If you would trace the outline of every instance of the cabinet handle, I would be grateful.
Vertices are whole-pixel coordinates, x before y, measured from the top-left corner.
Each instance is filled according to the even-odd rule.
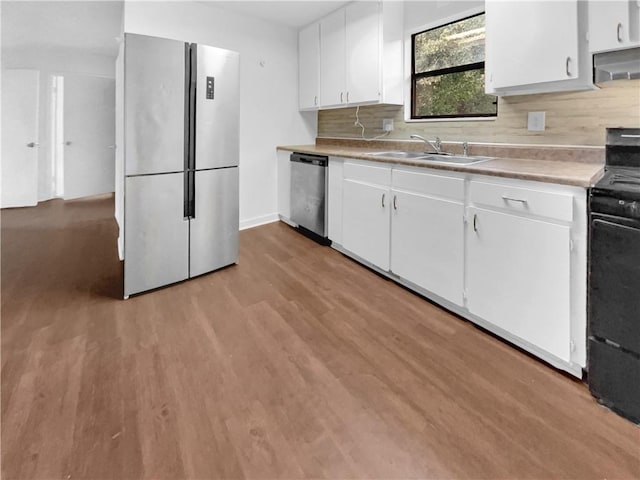
[[[346,101],[348,104],[349,100],[349,93],[347,90],[346,95]]]
[[[315,96],[314,97],[314,105],[317,106],[318,104],[318,99],[317,95]]]
[[[340,95],[340,103],[343,103],[343,92],[341,92]]]
[[[525,205],[528,203],[526,199],[520,199],[511,197],[504,195],[502,195],[502,199],[506,202],[508,201],[519,202]]]
[[[385,193],[382,194],[381,203],[383,208],[385,208]]]
[[[397,210],[397,197],[398,196],[394,195],[393,200],[393,206],[394,210]]]
[[[477,214],[474,214],[473,219],[473,228],[474,232],[476,232],[478,231],[477,226]]]
[[[618,23],[617,28],[617,41],[620,43],[622,43],[623,39],[622,38],[622,27],[623,27],[622,23]]]
[[[566,73],[570,78],[571,74],[570,69],[571,57],[567,57],[566,60]]]

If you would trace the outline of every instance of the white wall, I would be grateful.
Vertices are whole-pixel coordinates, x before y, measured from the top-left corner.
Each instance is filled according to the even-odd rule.
[[[440,20],[445,20],[459,15],[470,10],[477,9],[483,9],[484,5],[484,0],[467,1],[461,0],[439,0],[437,1],[411,1],[405,2],[404,15],[405,34],[415,33],[424,27]]]
[[[240,52],[240,228],[277,219],[276,170],[276,146],[284,144],[314,143],[317,129],[316,116],[299,114],[297,106],[297,30],[223,9],[211,3],[197,2],[125,2],[123,31],[201,43]]]
[[[52,86],[52,75],[83,74],[111,78],[115,78],[114,70],[115,58],[101,55],[82,54],[74,51],[62,49],[2,49],[2,67],[14,69],[32,69],[40,71],[40,93],[39,138],[38,187],[38,201],[53,199],[51,159],[53,145],[51,139],[51,109],[50,94]]]

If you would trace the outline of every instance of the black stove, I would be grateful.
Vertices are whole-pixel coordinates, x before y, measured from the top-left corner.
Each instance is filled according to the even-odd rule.
[[[588,375],[590,391],[599,401],[630,420],[640,423],[640,294],[640,189],[640,128],[607,129],[605,176],[589,191],[589,268],[588,291]]]
[[[613,196],[620,195],[626,198],[640,200],[640,128],[608,128],[607,133],[606,158],[604,177],[592,188],[592,194]]]

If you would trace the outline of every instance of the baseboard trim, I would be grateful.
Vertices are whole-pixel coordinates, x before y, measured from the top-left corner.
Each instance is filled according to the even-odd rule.
[[[277,213],[252,218],[240,221],[239,225],[239,229],[243,230],[255,227],[262,225],[279,221],[279,217]]]

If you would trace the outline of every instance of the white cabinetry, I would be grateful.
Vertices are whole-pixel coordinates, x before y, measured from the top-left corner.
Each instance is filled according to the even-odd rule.
[[[342,229],[343,207],[343,169],[344,159],[336,157],[329,157],[328,168],[328,187],[327,198],[328,206],[327,210],[328,220],[328,238],[333,242],[337,244],[342,244]]]
[[[287,223],[291,224],[290,215],[291,217],[290,206],[290,174],[291,170],[290,163],[290,158],[291,152],[281,150],[277,150],[276,154],[277,156],[277,201],[279,218]]]
[[[320,95],[321,107],[327,108],[354,105],[379,103],[402,104],[402,2],[379,2],[361,1],[352,3],[323,18],[320,22]]]
[[[322,107],[331,106],[339,106],[346,103],[346,89],[345,80],[346,76],[345,41],[345,9],[340,9],[323,18],[320,23],[320,99]]]
[[[347,6],[345,10],[346,20],[346,89],[346,102],[354,104],[369,102],[376,102],[381,94],[380,86],[381,78],[380,73],[381,69],[380,40],[381,36],[380,27],[380,4],[373,2],[356,2]]]
[[[589,13],[589,48],[592,53],[622,49],[640,45],[640,3],[636,0],[590,0],[588,9]]]
[[[391,270],[394,274],[459,306],[463,306],[464,236],[463,224],[464,208],[464,179],[431,173],[425,169],[413,169],[401,167],[393,169],[392,194]]]
[[[334,247],[510,341],[556,366],[578,376],[586,362],[586,192],[583,188],[406,166],[333,158],[329,165],[329,234]]]
[[[343,168],[344,179],[343,184],[342,247],[364,260],[385,271],[389,270],[390,224],[390,215],[391,195],[390,191],[391,171],[390,166],[374,166],[361,163],[345,162]]]
[[[572,321],[580,327],[573,332],[575,339],[574,345],[585,342],[584,304],[585,286],[584,270],[574,260],[572,234],[575,198],[572,194],[525,186],[514,186],[518,181],[496,183],[471,179],[469,186],[469,206],[467,210],[468,227],[466,261],[466,278],[467,306],[470,313],[506,333],[509,339],[518,342],[524,341],[530,351],[532,346],[538,354],[552,354],[554,361],[572,362]],[[576,255],[575,260],[586,261]],[[582,249],[586,239],[582,238]],[[577,288],[571,288],[577,282]]]
[[[320,58],[320,23],[314,23],[299,31],[298,44],[299,74],[299,110],[315,110],[320,106],[319,92]]]
[[[487,0],[485,4],[486,12],[485,72],[486,92],[499,95],[509,95],[593,88],[592,79],[592,63],[586,39],[587,3],[577,0],[547,1],[528,0],[522,1]]]

